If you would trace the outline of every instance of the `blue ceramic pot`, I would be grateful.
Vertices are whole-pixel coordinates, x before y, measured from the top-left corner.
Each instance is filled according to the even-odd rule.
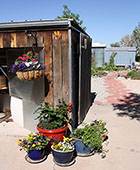
[[[83,140],[75,139],[74,139],[75,141],[74,145],[76,150],[77,154],[90,154],[91,152],[91,151],[90,147],[86,146],[85,147],[82,141]]]
[[[28,153],[29,158],[31,158],[33,160],[38,160],[42,158],[43,158],[43,150],[30,150]]]
[[[72,151],[66,152],[59,151],[55,150],[52,148],[52,152],[54,159],[57,163],[64,164],[70,163],[73,159],[74,155],[74,148]]]

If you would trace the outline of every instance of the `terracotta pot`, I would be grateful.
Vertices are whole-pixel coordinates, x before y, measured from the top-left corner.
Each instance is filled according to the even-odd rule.
[[[102,137],[102,141],[104,141],[109,132],[107,130]]]
[[[43,70],[34,70],[30,71],[20,72],[21,71],[16,72],[17,76],[20,80],[28,81],[35,80],[42,77],[43,75]]]

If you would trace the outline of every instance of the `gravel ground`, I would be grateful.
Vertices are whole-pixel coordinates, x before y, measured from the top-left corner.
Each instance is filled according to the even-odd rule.
[[[99,77],[91,77],[91,82],[92,86],[91,87],[91,91],[92,93],[96,93],[96,96],[95,101],[99,101],[106,102],[108,101],[104,98],[110,95],[106,92],[106,85],[105,87],[103,78]]]
[[[110,95],[105,91],[107,90],[105,85],[104,83],[104,79],[101,77],[91,77],[91,82],[92,86],[91,87],[91,91],[92,93],[96,93],[96,96],[95,101],[99,101],[106,102],[107,100],[105,98]],[[116,79],[123,83],[126,88],[126,89],[130,90],[131,94],[132,93],[140,94],[140,80],[136,80],[126,79],[124,77],[120,77]],[[112,74],[114,73],[109,73]]]
[[[128,89],[133,93],[135,93],[140,94],[140,80],[133,80],[122,78],[120,78],[120,80],[126,87]]]

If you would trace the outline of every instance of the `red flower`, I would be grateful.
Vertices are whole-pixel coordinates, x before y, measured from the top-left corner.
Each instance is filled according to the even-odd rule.
[[[72,103],[69,103],[67,109],[70,113],[72,110]]]
[[[37,59],[32,59],[32,62],[35,62],[36,60]]]
[[[28,57],[27,55],[26,59],[30,59],[29,55]]]
[[[72,107],[72,103],[70,103],[69,102],[68,107]]]

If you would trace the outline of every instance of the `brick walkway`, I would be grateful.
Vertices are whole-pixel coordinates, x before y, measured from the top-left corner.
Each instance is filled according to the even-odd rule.
[[[110,74],[104,77],[103,76],[104,81],[104,85],[105,85],[107,90],[106,91],[109,95],[106,97],[104,98],[108,101],[107,102],[97,101],[95,100],[94,104],[103,105],[121,104],[128,95],[129,97],[130,90],[126,89],[125,85],[118,79],[115,78],[118,76],[118,73],[113,73],[115,74]],[[119,73],[121,76],[127,74],[128,72],[129,71],[124,71]]]

